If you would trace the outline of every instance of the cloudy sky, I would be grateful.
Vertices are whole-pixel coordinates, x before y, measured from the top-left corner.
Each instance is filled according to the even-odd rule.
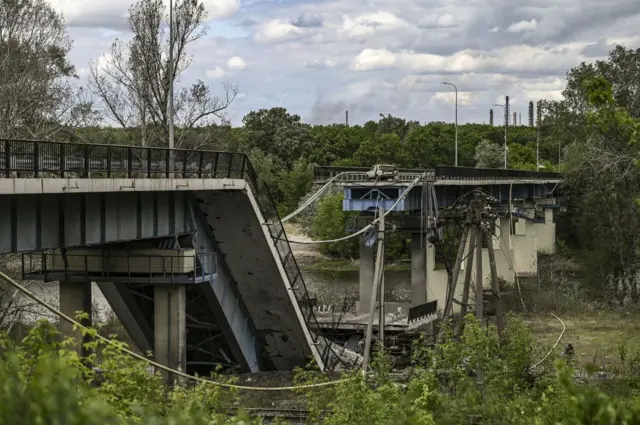
[[[228,111],[228,115],[235,126],[249,110],[282,106],[313,123],[344,122],[344,110],[349,110],[350,123],[361,123],[387,113],[421,121],[452,121],[454,117],[453,87],[440,85],[443,80],[455,83],[458,88],[459,122],[488,122],[488,111],[493,103],[503,103],[505,94],[510,96],[514,111],[521,112],[525,121],[528,100],[560,98],[566,71],[581,62],[601,59],[616,42],[631,48],[640,48],[640,0],[246,0],[203,0],[208,12],[207,35],[190,47],[194,62],[182,77],[182,85],[200,77],[215,91],[226,81],[237,84],[241,94]],[[91,59],[97,59],[106,52],[114,38],[128,38],[126,13],[133,0],[50,0],[55,7],[64,13],[74,45],[70,58],[83,75]],[[496,123],[502,122],[500,111]]]

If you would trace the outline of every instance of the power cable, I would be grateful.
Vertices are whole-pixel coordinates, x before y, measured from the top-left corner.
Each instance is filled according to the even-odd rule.
[[[549,313],[553,316],[560,322],[563,328],[556,342],[546,355],[538,362],[531,367],[531,370],[535,369],[535,368],[541,364],[548,358],[558,345],[560,342],[566,330],[566,326],[564,322],[557,316],[553,313]]]
[[[345,175],[362,174],[358,172],[341,172],[336,175],[326,182],[321,188],[299,207],[294,211],[285,217],[281,219],[282,224],[283,223],[288,221],[300,213],[310,205],[328,189],[333,183],[337,179]]]
[[[339,242],[353,238],[360,235],[364,233],[373,227],[381,218],[375,218],[371,223],[360,230],[352,234],[343,237],[330,240],[314,241],[302,241],[287,239],[289,243],[304,244],[309,245],[334,243]],[[426,172],[420,176],[413,180],[413,181],[399,197],[393,205],[384,213],[384,217],[390,214],[400,202],[402,200],[408,195],[412,188],[416,186],[420,181],[426,178]]]

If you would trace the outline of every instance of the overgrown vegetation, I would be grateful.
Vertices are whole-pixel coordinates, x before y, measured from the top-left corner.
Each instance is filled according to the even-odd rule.
[[[342,376],[344,381],[333,386],[297,390],[309,415],[308,422],[332,425],[369,425],[395,424],[446,425],[474,423],[493,424],[640,424],[640,405],[635,397],[640,377],[630,368],[615,392],[599,390],[593,383],[576,383],[570,363],[553,355],[535,369],[531,366],[544,354],[534,348],[530,330],[516,317],[511,315],[507,334],[501,341],[492,326],[487,329],[468,316],[463,336],[457,341],[448,326],[444,326],[437,349],[428,348],[420,341],[416,341],[413,354],[414,368],[403,383],[392,377],[390,360],[382,353],[373,362],[373,374],[365,379],[359,371]],[[89,362],[99,362],[99,373],[79,359],[70,341],[61,342],[54,328],[46,322],[40,322],[22,341],[16,342],[2,336],[0,343],[0,424],[30,423],[99,424],[259,424],[235,408],[245,395],[240,391],[203,383],[178,383],[171,389],[165,388],[159,376],[150,372],[146,365],[123,354],[119,344],[109,347],[96,343],[90,345],[100,353],[89,358]],[[294,381],[298,384],[325,382],[330,378],[314,371],[298,371]],[[637,353],[626,353],[627,359],[638,359]],[[622,386],[628,395],[618,395]],[[224,378],[216,375],[214,379],[219,382]]]

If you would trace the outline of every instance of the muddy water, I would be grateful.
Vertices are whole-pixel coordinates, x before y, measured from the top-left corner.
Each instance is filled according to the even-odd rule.
[[[359,286],[359,271],[341,271],[337,272],[321,271],[315,271],[313,272],[303,272],[303,276],[308,289],[317,296],[319,304],[335,304],[340,303],[342,299],[349,297],[358,298]],[[385,278],[385,299],[389,302],[409,302],[411,294],[410,287],[410,271],[387,271],[384,276]]]

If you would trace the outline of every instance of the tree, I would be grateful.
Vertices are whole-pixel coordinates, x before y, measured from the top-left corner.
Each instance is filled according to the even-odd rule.
[[[71,42],[67,35],[63,18],[44,0],[0,0],[0,138],[49,138],[62,128],[73,105],[73,96],[74,92],[71,80],[75,75],[75,69],[70,63],[67,56],[71,48]]]
[[[504,164],[504,154],[503,149],[497,144],[484,138],[476,147],[475,159],[477,168],[501,168]]]
[[[311,189],[313,182],[313,173],[308,163],[305,159],[300,159],[295,162],[292,170],[288,172],[287,171],[280,173],[279,186],[282,196],[282,210],[287,213],[292,212],[298,205],[300,201]]]
[[[244,131],[244,144],[249,149],[256,147],[269,155],[273,155],[279,167],[286,171],[292,170],[294,162],[298,159],[309,154],[311,147],[311,139],[309,135],[309,126],[301,122],[300,116],[288,113],[286,109],[281,107],[275,107],[270,109],[262,109],[248,113],[243,119]]]
[[[614,94],[613,86],[603,75],[596,75],[586,78],[579,74],[582,82],[571,81],[568,87],[580,87],[579,94],[575,92],[573,103],[584,105],[584,109],[566,108],[563,113],[572,113],[580,117],[576,119],[585,122],[582,138],[574,140],[568,147],[566,178],[569,192],[573,201],[570,206],[577,215],[578,234],[580,245],[588,250],[583,259],[588,272],[590,287],[595,294],[623,303],[629,295],[634,302],[640,301],[637,278],[640,267],[640,213],[640,171],[637,164],[640,157],[640,122],[627,109],[629,105],[620,106]],[[570,76],[578,75],[570,72]]]
[[[378,132],[383,134],[394,133],[399,137],[400,141],[403,141],[405,137],[414,127],[419,126],[419,121],[408,121],[404,119],[392,116],[391,114],[385,115],[381,113],[380,115],[380,119],[378,123]]]
[[[325,196],[318,202],[317,211],[312,223],[312,236],[317,240],[330,240],[340,238],[346,236],[345,227],[345,220],[349,217],[355,214],[342,211],[342,206],[343,194],[339,193],[338,194]],[[359,237],[356,237],[335,243],[319,245],[322,252],[339,257],[348,257],[353,255],[359,245]]]
[[[134,38],[127,44],[117,39],[102,60],[92,61],[90,66],[91,74],[90,87],[105,105],[108,116],[124,129],[130,130],[130,138],[134,141],[139,139],[144,146],[162,141],[166,146],[169,130],[167,105],[170,89],[170,74],[175,82],[191,63],[191,58],[187,53],[188,46],[203,36],[205,31],[202,25],[206,17],[205,5],[197,0],[175,0],[173,26],[174,32],[172,41],[168,39],[168,14],[163,2],[158,0],[140,0],[129,9],[129,26]],[[224,112],[237,96],[237,88],[224,83],[224,94],[220,97],[212,96],[209,87],[199,80],[192,85],[177,90],[174,101],[174,117],[176,132],[175,147],[185,147],[195,126],[211,124],[217,119],[224,120]],[[199,140],[192,140],[189,147],[195,148],[207,142],[207,137]],[[174,55],[173,62],[169,63],[168,53],[172,42]]]

